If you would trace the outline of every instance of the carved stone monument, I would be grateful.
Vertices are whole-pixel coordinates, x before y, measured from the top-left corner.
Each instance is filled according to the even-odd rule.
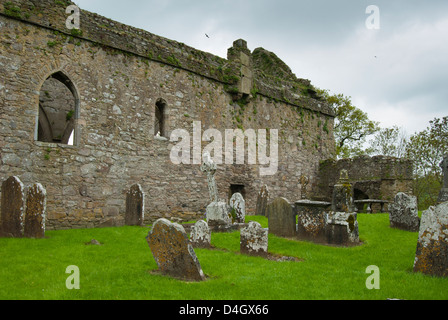
[[[139,184],[134,184],[127,193],[126,198],[126,205],[125,224],[131,226],[143,226],[144,216],[144,192]]]
[[[267,210],[269,229],[269,233],[276,235],[280,237],[294,237],[296,234],[296,227],[295,214],[290,203],[284,198],[278,198],[268,205]]]
[[[240,253],[255,256],[266,256],[268,252],[268,229],[264,229],[259,223],[254,221],[250,221],[247,227],[242,229],[240,235]]]
[[[192,246],[190,243],[184,228],[178,224],[173,223],[163,218],[156,221],[153,226],[146,239],[149,245],[160,272],[169,275],[173,277],[191,281],[200,281],[205,280],[205,276]]]
[[[209,225],[213,226],[217,226],[228,225],[232,224],[232,217],[230,213],[230,209],[229,205],[225,202],[218,199],[218,193],[216,183],[214,176],[217,169],[216,165],[211,158],[210,154],[206,151],[203,156],[203,162],[201,166],[201,171],[207,174],[208,187],[211,203],[207,206],[206,211],[206,218]]]
[[[25,221],[24,226],[24,237],[31,238],[45,238],[46,208],[46,190],[41,186],[43,185],[37,183],[29,187],[27,194],[26,205]]]
[[[414,264],[414,271],[416,272],[443,277],[448,277],[448,202],[444,202],[434,207],[429,207],[429,209],[423,212],[422,215]]]
[[[20,179],[14,176],[9,178],[2,183],[1,198],[1,217],[0,236],[7,237],[18,238],[23,237],[24,218],[25,206],[24,186],[20,180]]]
[[[191,229],[190,236],[190,241],[194,247],[201,248],[210,248],[211,246],[211,231],[206,221],[202,220],[198,220],[195,224]]]
[[[448,201],[448,155],[447,153],[444,157],[443,161],[439,164],[442,169],[443,179],[443,185],[438,197],[437,203],[442,203]]]
[[[230,201],[231,212],[233,219],[235,223],[244,223],[245,221],[245,201],[243,197],[240,193],[234,193],[231,198]]]
[[[417,197],[408,195],[401,192],[396,195],[393,203],[389,205],[389,209],[390,227],[415,232],[419,230],[420,220],[418,216]]]
[[[263,185],[263,186],[259,193],[257,198],[256,209],[255,215],[266,216],[266,210],[269,199],[269,190],[267,186],[265,185]]]

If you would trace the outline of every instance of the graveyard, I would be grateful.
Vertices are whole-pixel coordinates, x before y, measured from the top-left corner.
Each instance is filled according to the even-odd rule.
[[[0,69],[6,98],[1,97],[0,164],[0,300],[439,300],[448,300],[448,154],[441,161],[443,184],[436,204],[419,211],[414,185],[412,160],[380,155],[336,159],[335,111],[308,80],[298,78],[274,53],[261,48],[250,51],[244,39],[235,40],[226,59],[80,9],[84,29],[67,29],[67,6],[72,1],[0,1],[0,13],[2,58],[12,61]]]
[[[0,299],[84,299],[155,300],[159,299],[202,300],[250,299],[257,300],[340,300],[385,300],[389,298],[417,300],[424,299],[435,300],[448,298],[448,279],[412,272],[418,233],[390,228],[387,214],[358,214],[362,245],[354,247],[343,247],[327,246],[304,241],[291,240],[269,235],[269,252],[281,256],[296,256],[300,261],[275,261],[240,253],[240,239],[238,231],[230,233],[212,233],[211,242],[213,249],[194,249],[207,280],[199,282],[183,281],[157,273],[158,267],[145,240],[151,227],[123,227],[115,228],[48,231],[45,239],[0,239],[0,280],[2,287]],[[68,265],[77,265],[80,270],[80,290],[67,290],[65,280],[70,276],[65,272]],[[378,265],[380,272],[380,290],[367,290],[366,285],[367,275],[366,268],[371,265]],[[253,216],[246,219],[259,221],[263,227],[267,227],[267,218]],[[89,244],[95,238],[101,245]]]

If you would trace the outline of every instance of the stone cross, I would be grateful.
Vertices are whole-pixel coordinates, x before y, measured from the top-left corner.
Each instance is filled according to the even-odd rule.
[[[207,174],[208,186],[211,201],[214,202],[218,202],[218,195],[216,183],[214,176],[215,173],[217,169],[216,165],[211,158],[210,154],[206,151],[203,155],[203,162],[200,169]]]
[[[448,155],[447,153],[444,157],[443,161],[440,164],[441,169],[442,167],[443,183],[443,188],[448,188]]]

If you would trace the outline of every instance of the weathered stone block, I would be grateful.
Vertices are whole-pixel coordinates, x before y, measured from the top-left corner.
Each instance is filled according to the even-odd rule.
[[[190,237],[190,241],[194,247],[203,248],[207,248],[211,247],[211,231],[206,221],[202,220],[198,220],[192,228],[191,230]]]
[[[2,183],[1,202],[1,222],[0,235],[4,237],[23,237],[23,229],[25,206],[24,186],[18,177],[11,177]]]
[[[260,191],[257,198],[255,215],[266,216],[266,211],[268,203],[269,197],[269,190],[267,186],[265,184]]]
[[[181,225],[172,223],[166,219],[161,218],[155,222],[151,230],[146,238],[159,269],[163,273],[180,279],[195,281],[200,281],[205,280],[205,276],[192,246],[189,241],[186,233],[184,229]]]
[[[444,277],[448,277],[448,202],[444,202],[423,212],[420,227],[414,265],[414,271],[426,274]]]
[[[328,244],[343,245],[350,245],[359,243],[359,232],[357,218],[357,213],[337,212],[332,211],[327,213],[326,222],[326,240]]]
[[[46,208],[46,191],[41,184],[35,184],[28,188],[26,203],[26,208],[24,230],[24,237],[31,238],[45,238]]]
[[[218,225],[228,225],[232,224],[232,219],[229,206],[224,202],[212,202],[211,204],[207,206],[206,211],[206,217],[208,224],[212,226]]]
[[[296,234],[296,230],[295,215],[293,211],[292,207],[288,201],[284,198],[278,198],[268,205],[267,210],[269,229],[269,233],[282,237],[294,237]]]
[[[248,226],[242,229],[240,233],[240,252],[244,254],[256,256],[266,256],[268,252],[268,229],[264,229],[258,222],[250,221]]]
[[[125,224],[132,226],[142,226],[144,219],[144,192],[139,184],[134,184],[130,189],[127,194],[126,199],[126,205]]]
[[[303,200],[295,202],[295,208],[297,216],[297,234],[300,239],[313,240],[311,241],[321,242],[325,241],[326,221],[327,211],[332,203],[326,202]]]
[[[389,209],[390,227],[395,228],[411,231],[415,232],[419,230],[420,220],[418,214],[417,197],[408,195],[404,193],[400,192],[395,197],[394,203],[389,205]]]
[[[235,223],[244,223],[245,221],[245,214],[246,216],[245,207],[245,201],[243,197],[240,193],[236,193],[234,194],[233,194],[229,202],[231,208],[231,212],[233,219]]]

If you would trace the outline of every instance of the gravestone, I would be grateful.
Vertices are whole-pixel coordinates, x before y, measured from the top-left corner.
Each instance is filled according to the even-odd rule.
[[[0,230],[1,236],[6,237],[18,238],[23,237],[23,229],[25,205],[24,194],[24,186],[18,177],[11,177],[2,183],[1,202],[1,226]]]
[[[231,210],[231,214],[235,223],[244,223],[245,221],[245,201],[243,197],[240,193],[234,193],[229,201]]]
[[[184,228],[180,224],[173,223],[163,218],[156,221],[153,226],[146,239],[149,245],[160,272],[173,277],[191,281],[200,281],[205,280],[205,276],[192,246],[190,243]]]
[[[296,233],[295,215],[293,211],[292,207],[288,201],[284,198],[277,198],[271,203],[267,206],[267,212],[269,227],[269,233],[276,235],[280,237],[294,237]]]
[[[125,225],[132,226],[143,226],[144,218],[144,192],[139,184],[134,184],[126,194],[126,206],[125,221]]]
[[[219,201],[218,197],[218,193],[216,183],[214,176],[217,169],[216,165],[211,158],[210,154],[206,151],[203,155],[203,161],[200,170],[207,174],[208,189],[211,202],[206,209],[206,217],[207,221],[210,226],[224,226],[232,224],[232,218],[229,205],[223,201]]]
[[[448,277],[448,202],[444,202],[423,212],[421,220],[415,259],[414,262],[414,272],[421,272],[425,274],[443,277]]]
[[[46,208],[46,191],[41,184],[34,184],[28,188],[26,203],[25,219],[24,228],[24,237],[31,238],[45,238]]]
[[[338,182],[334,187],[333,191],[332,204],[331,210],[337,212],[356,212],[356,208],[354,204],[354,192],[352,186],[349,182],[347,170],[341,170],[340,174],[340,178]]]
[[[206,211],[206,217],[207,221],[210,226],[215,226],[220,227],[227,226],[232,224],[232,219],[230,207],[227,203],[221,201],[219,202],[213,202],[207,206]]]
[[[354,245],[359,243],[359,230],[357,218],[357,213],[343,212],[337,212],[331,211],[327,213],[326,220],[326,226],[325,231],[326,237],[326,241],[328,244],[341,245]]]
[[[211,246],[211,231],[207,223],[203,220],[198,220],[192,228],[190,234],[190,241],[194,247],[201,248],[210,248]]]
[[[266,210],[269,198],[269,190],[267,186],[265,185],[263,185],[263,186],[259,193],[257,198],[256,209],[255,215],[266,216]]]
[[[241,229],[240,236],[240,253],[255,256],[266,256],[268,252],[268,229],[263,228],[259,223],[254,221],[250,221],[247,227]]]
[[[444,157],[443,161],[439,164],[442,169],[443,181],[443,185],[438,197],[437,203],[442,203],[448,201],[448,155],[447,153]]]
[[[306,200],[295,201],[295,211],[297,215],[297,234],[299,238],[305,240],[309,240],[317,242],[325,242],[326,238],[325,234],[326,228],[326,220],[327,212],[331,205],[331,202],[326,202]]]
[[[410,196],[401,192],[396,195],[393,203],[389,205],[389,209],[390,227],[414,232],[419,231],[420,219],[418,216],[417,198],[414,196]]]

